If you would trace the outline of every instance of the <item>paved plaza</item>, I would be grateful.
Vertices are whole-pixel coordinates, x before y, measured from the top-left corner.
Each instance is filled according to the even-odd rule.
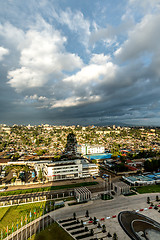
[[[94,227],[95,229],[95,225],[92,224],[90,225],[85,217],[86,210],[90,211],[89,212],[89,216],[93,218],[95,217],[99,220],[101,224],[105,224],[107,232],[107,233],[110,232],[112,236],[115,232],[116,232],[118,236],[118,239],[128,240],[130,239],[120,226],[118,220],[118,214],[122,211],[131,211],[136,210],[138,211],[143,209],[143,212],[139,212],[142,214],[149,217],[158,222],[160,222],[160,214],[158,210],[152,209],[148,209],[149,205],[150,206],[147,202],[147,197],[149,196],[151,200],[154,204],[158,204],[160,203],[155,201],[157,193],[153,193],[151,194],[141,194],[128,197],[122,196],[118,196],[111,200],[104,201],[102,200],[89,201],[89,202],[84,204],[72,206],[66,206],[65,208],[57,210],[56,212],[51,212],[53,213],[49,214],[57,220],[73,217],[73,213],[75,212],[78,219],[83,221],[87,223],[91,228]],[[90,238],[86,238],[86,240],[93,238],[91,236]],[[103,238],[106,239],[110,239],[107,237]],[[100,219],[104,218],[104,220]],[[98,230],[94,231],[97,232]]]

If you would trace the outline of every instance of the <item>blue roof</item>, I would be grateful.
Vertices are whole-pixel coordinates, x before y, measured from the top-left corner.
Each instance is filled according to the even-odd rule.
[[[111,158],[112,154],[108,153],[104,154],[97,154],[85,155],[92,160],[97,159],[106,159]]]
[[[150,178],[154,178],[156,176],[154,175],[145,175]]]
[[[158,173],[154,173],[154,175],[159,175],[160,177],[160,172]]]

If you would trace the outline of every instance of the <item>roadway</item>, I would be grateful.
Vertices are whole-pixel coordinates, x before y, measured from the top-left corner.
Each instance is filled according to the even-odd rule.
[[[52,213],[56,218],[57,219],[61,219],[65,218],[72,217],[74,211],[79,216],[84,215],[87,209],[89,211],[90,215],[95,216],[99,218],[110,216],[117,214],[121,211],[126,210],[134,210],[144,208],[149,206],[147,203],[147,197],[149,196],[151,200],[155,200],[157,193],[153,193],[151,194],[140,194],[127,197],[123,196],[124,195],[119,196],[115,196],[113,200],[99,200],[91,201],[85,204],[71,206],[60,209],[54,213]]]
[[[53,190],[40,192],[36,192],[23,194],[15,195],[4,196],[0,197],[0,202],[22,199],[30,198],[41,197],[46,196],[46,198],[50,199],[52,194],[52,198],[57,198],[57,193],[59,198],[68,196],[73,195],[74,190],[73,188],[69,188],[67,189]],[[100,184],[96,185],[95,185],[87,186],[87,188],[92,192],[97,192],[104,191],[105,186],[104,184],[104,180],[100,178],[98,178],[95,180],[92,179],[92,181],[96,181]],[[55,183],[51,185],[51,183],[49,186],[66,185],[78,183],[83,182],[80,180],[76,180],[78,181],[68,181],[64,183],[64,181],[62,182],[57,182],[57,185]],[[45,187],[47,185],[42,185],[42,187]],[[12,189],[6,189],[8,190],[4,192],[6,192]],[[86,183],[88,180],[87,178],[87,180]],[[28,188],[23,188],[26,189]],[[19,190],[21,189],[16,189]],[[90,180],[91,182],[91,179]],[[84,180],[83,181],[84,183]],[[37,189],[37,186],[36,187]]]

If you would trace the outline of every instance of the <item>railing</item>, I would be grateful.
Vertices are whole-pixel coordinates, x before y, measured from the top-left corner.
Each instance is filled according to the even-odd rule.
[[[47,227],[54,222],[54,219],[50,217],[49,213],[46,214],[40,217],[25,225],[16,231],[9,235],[7,235],[4,239],[2,235],[1,238],[1,239],[6,240],[26,240],[32,237],[32,235],[39,233],[40,231],[45,229],[45,227]]]

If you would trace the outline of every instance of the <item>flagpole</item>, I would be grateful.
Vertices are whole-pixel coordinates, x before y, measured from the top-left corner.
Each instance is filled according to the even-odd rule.
[[[12,240],[13,240],[13,221],[12,223]]]
[[[43,207],[43,231],[44,229],[44,205]]]
[[[26,215],[26,240],[27,240],[27,213]]]
[[[21,240],[22,240],[22,216],[21,218]]]
[[[34,229],[36,235],[36,220],[35,222],[36,218],[36,208],[34,211],[35,216],[34,225]]]
[[[17,240],[18,240],[18,219],[17,221]]]
[[[7,226],[7,240],[8,240],[8,224]]]
[[[31,210],[30,213],[30,240],[31,238],[31,218],[32,214],[31,216]]]

